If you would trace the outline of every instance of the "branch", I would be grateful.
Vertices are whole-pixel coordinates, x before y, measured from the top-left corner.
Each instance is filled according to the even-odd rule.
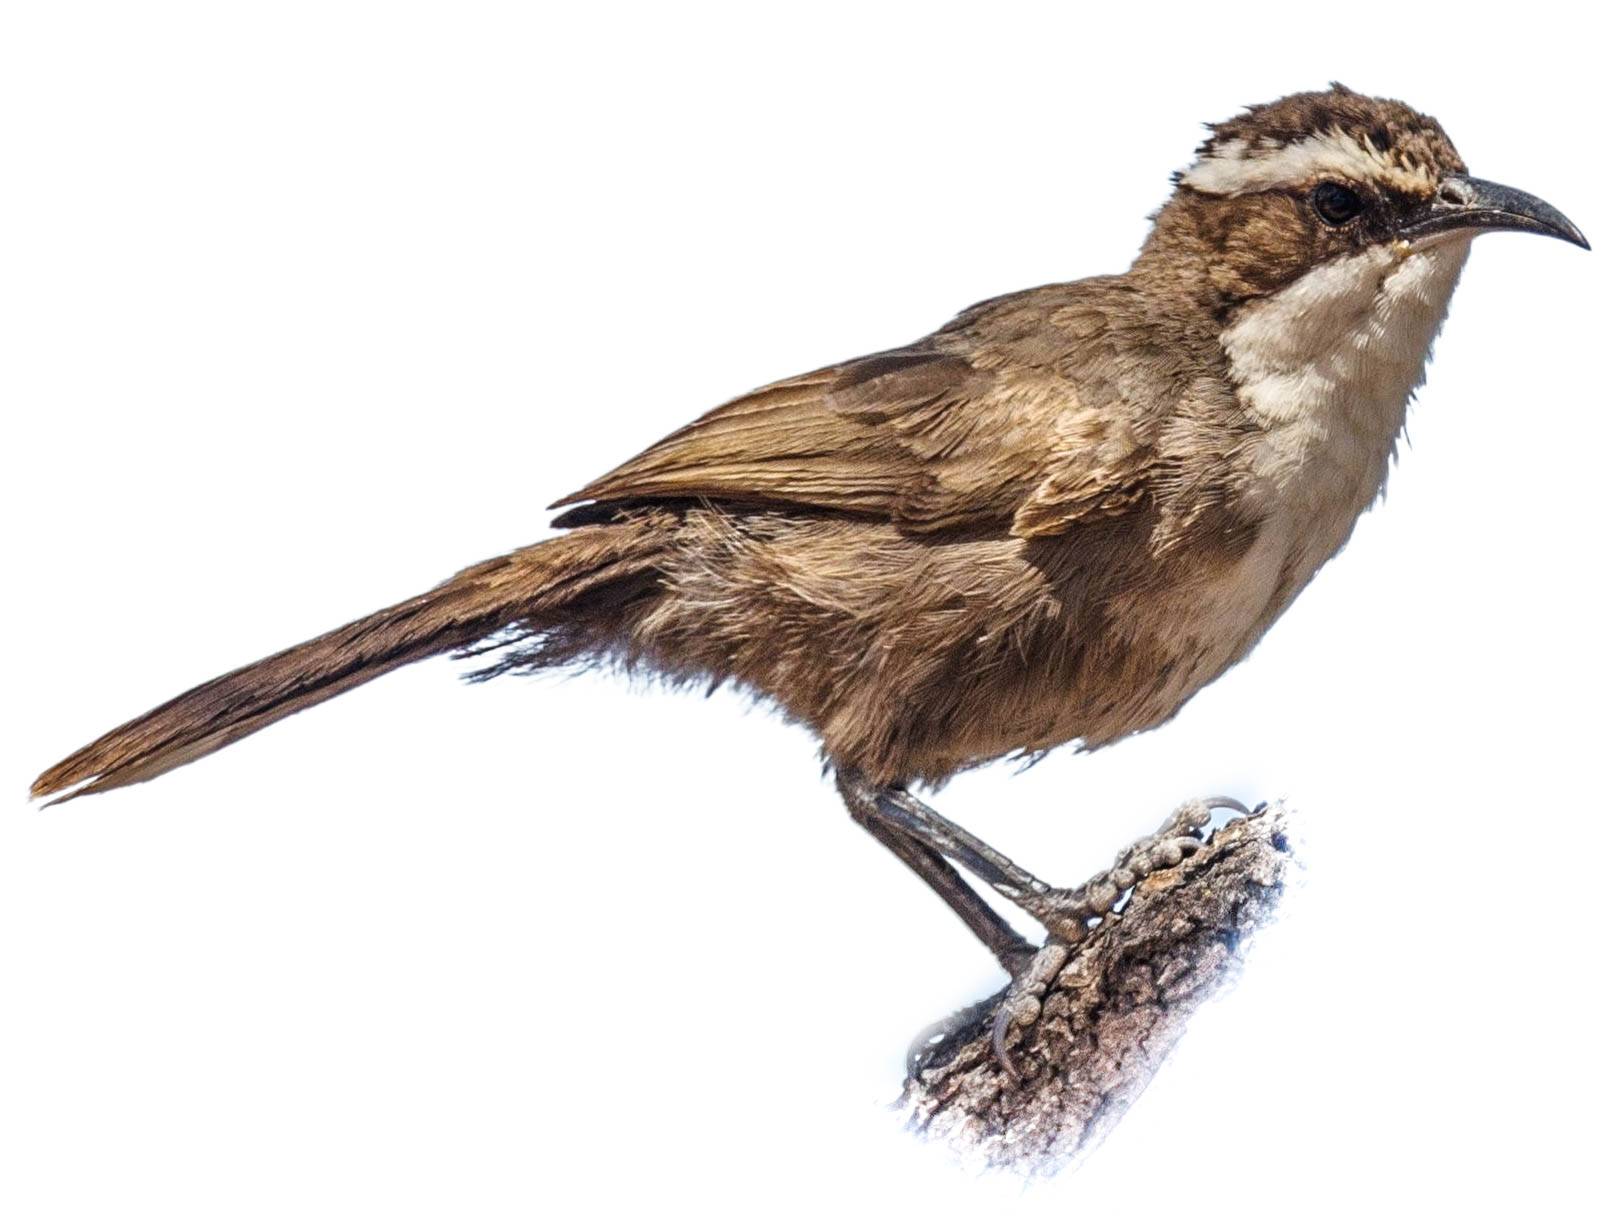
[[[992,1050],[992,1025],[1000,998],[979,1005],[960,1031],[931,1051],[897,1100],[907,1126],[927,1140],[943,1143],[973,1169],[1007,1169],[1031,1176],[1054,1175],[1101,1141],[1146,1086],[1183,1033],[1194,1010],[1233,977],[1248,935],[1270,919],[1293,865],[1286,831],[1288,811],[1280,804],[1228,822],[1189,857],[1140,879],[1123,906],[1107,914],[1076,944],[1049,943],[1043,954],[1056,955],[1056,972],[1032,1024],[1008,1040],[1018,1081],[1000,1065]],[[1153,853],[1157,841],[1187,836],[1185,811],[1121,855]]]

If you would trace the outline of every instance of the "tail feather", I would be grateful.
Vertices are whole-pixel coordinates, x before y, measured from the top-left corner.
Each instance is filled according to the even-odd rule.
[[[61,801],[149,780],[226,746],[277,721],[402,666],[438,654],[467,648],[517,624],[536,633],[587,592],[646,570],[651,538],[633,522],[603,527],[587,527],[464,570],[432,590],[202,684],[102,736],[42,773],[32,786],[31,795]]]

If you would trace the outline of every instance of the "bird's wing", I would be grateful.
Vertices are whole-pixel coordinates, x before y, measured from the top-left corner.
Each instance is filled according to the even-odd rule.
[[[1147,491],[1154,448],[1144,425],[1146,414],[1124,398],[1100,324],[1066,335],[1071,356],[1065,368],[1013,343],[930,340],[771,384],[717,408],[555,505],[694,499],[808,507],[891,520],[915,533],[999,524],[1020,536],[1053,535],[1091,516],[1116,514],[1139,502]],[[1085,349],[1089,332],[1096,350]]]

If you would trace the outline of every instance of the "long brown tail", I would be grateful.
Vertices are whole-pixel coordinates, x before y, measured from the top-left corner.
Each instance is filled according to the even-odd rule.
[[[200,685],[102,736],[44,772],[31,787],[34,798],[62,794],[58,802],[148,780],[228,745],[279,720],[407,664],[435,655],[468,647],[516,625],[531,636],[543,632],[593,591],[646,572],[658,540],[647,523],[631,522],[584,528],[466,569],[430,591]]]

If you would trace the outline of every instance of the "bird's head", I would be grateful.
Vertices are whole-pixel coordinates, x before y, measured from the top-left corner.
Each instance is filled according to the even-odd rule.
[[[1403,259],[1416,250],[1445,248],[1459,262],[1471,237],[1495,229],[1550,235],[1588,249],[1586,238],[1565,216],[1532,194],[1473,177],[1438,122],[1398,101],[1366,97],[1337,84],[1326,91],[1291,95],[1212,126],[1192,165],[1174,176],[1175,192],[1159,213],[1136,267],[1192,291],[1218,311],[1278,292],[1318,267],[1366,254]]]

